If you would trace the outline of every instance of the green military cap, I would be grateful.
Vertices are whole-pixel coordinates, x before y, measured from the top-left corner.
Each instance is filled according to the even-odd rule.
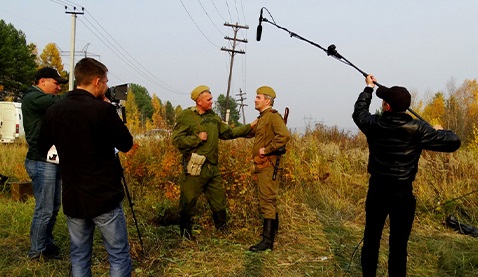
[[[275,91],[270,87],[268,86],[263,86],[257,89],[257,94],[261,94],[268,95],[275,99],[276,95]]]
[[[191,99],[195,101],[196,101],[200,94],[206,91],[209,91],[210,88],[209,87],[204,85],[201,85],[197,87],[191,92]]]

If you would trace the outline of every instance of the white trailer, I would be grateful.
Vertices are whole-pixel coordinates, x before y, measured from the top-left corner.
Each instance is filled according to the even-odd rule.
[[[20,137],[24,137],[23,118],[21,108],[21,103],[0,101],[0,143],[12,143],[19,140]]]

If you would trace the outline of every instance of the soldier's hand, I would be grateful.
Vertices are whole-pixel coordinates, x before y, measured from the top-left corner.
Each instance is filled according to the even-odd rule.
[[[253,129],[257,124],[258,122],[258,119],[255,120],[251,123],[250,124]]]
[[[259,149],[259,155],[260,157],[264,157],[265,155],[265,148],[263,147]]]
[[[198,136],[202,141],[206,141],[207,139],[207,133],[205,132],[200,132],[198,135]]]

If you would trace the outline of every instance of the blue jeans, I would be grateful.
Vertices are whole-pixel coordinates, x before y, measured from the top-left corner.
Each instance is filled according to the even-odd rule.
[[[110,266],[110,276],[131,276],[132,264],[130,256],[130,249],[128,239],[125,217],[120,203],[116,209],[98,216],[92,219],[82,219],[67,217],[67,223],[70,235],[70,257],[72,268],[72,276],[92,276],[91,267],[91,262],[93,243],[93,236],[95,226],[100,230],[107,253]]]
[[[61,204],[61,182],[59,166],[51,163],[26,159],[25,162],[25,167],[28,174],[32,180],[32,184],[35,201],[36,202],[30,230],[31,247],[29,251],[29,256],[34,256],[39,254],[46,249],[47,246],[53,244],[54,240],[52,233]]]

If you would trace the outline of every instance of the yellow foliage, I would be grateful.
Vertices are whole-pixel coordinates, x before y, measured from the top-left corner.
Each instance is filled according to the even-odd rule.
[[[473,123],[472,130],[472,138],[469,142],[467,146],[468,149],[475,154],[478,154],[478,129],[476,125],[474,124]]]

